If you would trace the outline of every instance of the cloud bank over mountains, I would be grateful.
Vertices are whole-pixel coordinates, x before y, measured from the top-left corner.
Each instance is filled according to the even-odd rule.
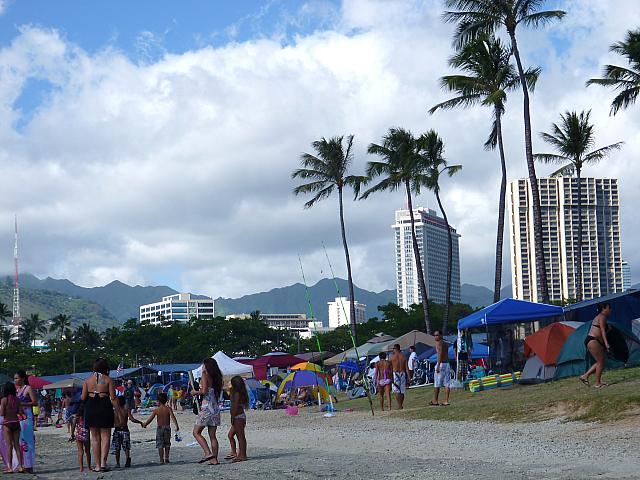
[[[289,39],[264,37],[164,55],[157,60],[135,59],[109,46],[94,54],[67,40],[64,32],[45,26],[21,25],[12,42],[0,47],[0,164],[4,176],[0,207],[0,272],[12,271],[13,213],[18,212],[22,233],[22,271],[64,278],[85,286],[103,285],[116,278],[130,284],[163,284],[216,296],[235,296],[300,281],[298,254],[302,256],[310,284],[329,274],[321,243],[326,244],[338,276],[345,276],[335,198],[304,211],[302,198],[293,198],[290,174],[311,142],[323,136],[354,134],[356,144],[354,173],[364,172],[367,144],[378,141],[390,126],[403,126],[417,134],[434,127],[444,137],[447,159],[465,166],[460,174],[443,182],[443,198],[451,222],[461,234],[461,266],[463,282],[491,285],[499,176],[498,156],[481,148],[489,131],[491,111],[480,108],[427,115],[428,108],[448,97],[438,87],[438,78],[452,71],[447,65],[452,27],[441,22],[442,4],[436,1],[349,1],[336,9],[307,7],[328,17],[327,27]],[[600,166],[589,167],[584,175],[619,177],[622,196],[623,257],[640,269],[640,254],[633,248],[640,240],[634,205],[640,203],[640,191],[633,164],[640,154],[640,104],[611,118],[608,111],[613,92],[597,87],[584,88],[584,81],[600,74],[602,64],[624,62],[608,50],[609,44],[622,39],[626,30],[640,26],[640,12],[631,2],[574,0],[559,3],[569,12],[565,21],[539,32],[523,32],[520,41],[526,64],[543,66],[543,73],[532,101],[534,131],[546,130],[566,109],[592,109],[599,146],[623,140],[626,146]],[[346,216],[356,284],[373,291],[395,287],[392,224],[395,209],[405,206],[401,192],[346,204]],[[505,134],[510,178],[526,176],[521,115],[521,95],[516,92],[508,99]],[[426,193],[414,203],[435,208],[435,200]],[[534,151],[547,150],[536,135]],[[540,177],[551,172],[553,167],[539,166]]]

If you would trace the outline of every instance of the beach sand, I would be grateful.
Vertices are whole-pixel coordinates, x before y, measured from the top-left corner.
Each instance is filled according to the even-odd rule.
[[[366,413],[341,412],[330,418],[325,418],[313,408],[306,408],[296,417],[287,417],[283,410],[248,412],[249,461],[236,464],[221,460],[222,466],[197,465],[201,452],[191,435],[195,417],[189,412],[177,412],[183,438],[181,442],[172,442],[171,465],[160,465],[155,445],[155,422],[145,430],[131,424],[133,467],[100,474],[90,472],[80,473],[76,463],[76,445],[67,441],[66,429],[40,428],[37,433],[38,459],[35,478],[59,479],[104,478],[171,480],[178,478],[196,478],[213,477],[228,479],[270,478],[291,479],[342,478],[358,479],[377,478],[391,479],[436,478],[514,479],[541,478],[638,478],[640,474],[637,452],[640,436],[637,423],[597,425],[557,420],[527,424],[495,424],[487,422],[454,422],[410,420],[376,411],[375,419]],[[226,435],[230,420],[227,413],[218,432],[221,459],[229,450]],[[110,454],[109,467],[115,464]]]

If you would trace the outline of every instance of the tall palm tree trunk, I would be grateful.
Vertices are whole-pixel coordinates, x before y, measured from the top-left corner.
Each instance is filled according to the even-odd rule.
[[[531,185],[533,206],[534,234],[537,286],[539,290],[539,298],[544,303],[549,303],[549,295],[546,263],[546,259],[544,255],[542,216],[539,191],[533,155],[532,144],[529,93],[515,35],[515,27],[508,29],[511,41],[514,58],[515,57],[523,92],[524,116],[525,144],[526,157],[529,179]],[[534,302],[538,299],[532,299]]]
[[[446,296],[445,309],[442,328],[442,336],[446,335],[449,318],[450,314],[451,296],[452,263],[452,239],[451,232],[447,216],[442,204],[439,193],[439,188],[435,188],[434,191],[438,205],[443,216],[447,230],[448,249],[447,264]]]
[[[341,187],[338,188],[339,205],[340,221],[341,231],[346,263],[347,268],[348,284],[350,304],[350,321],[352,334],[357,346],[358,343],[357,338],[356,318],[355,311],[355,300],[351,266],[345,228],[344,217],[343,192]]]
[[[413,210],[410,186],[409,182],[405,180],[405,185],[407,198],[407,202],[410,215],[412,240],[413,250],[417,273],[419,286],[422,297],[422,302],[424,313],[424,317],[426,332],[427,334],[431,334],[431,324],[428,309],[428,300],[424,275],[420,253],[415,230],[415,222]]]
[[[577,253],[575,263],[576,278],[575,282],[576,294],[576,301],[579,302],[583,300],[583,273],[582,268],[583,264],[582,259],[583,228],[582,219],[582,197],[581,174],[581,170],[577,167],[576,169],[578,185],[577,191],[578,195],[578,232]]]
[[[500,301],[501,295],[502,261],[503,259],[504,220],[505,222],[505,205],[506,193],[507,175],[506,162],[503,143],[501,123],[501,119],[502,113],[499,108],[495,108],[495,114],[496,118],[497,140],[500,157],[502,174],[499,201],[499,206],[496,243],[494,289],[493,303]]]

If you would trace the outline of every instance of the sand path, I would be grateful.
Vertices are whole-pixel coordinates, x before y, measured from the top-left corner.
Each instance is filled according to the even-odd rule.
[[[198,445],[190,445],[194,416],[189,413],[177,413],[184,437],[183,442],[173,442],[170,465],[160,465],[154,443],[155,429],[131,426],[133,467],[102,474],[78,472],[75,443],[67,443],[63,429],[41,428],[38,432],[38,462],[36,478],[64,479],[97,478],[148,479],[160,480],[213,477],[228,479],[268,478],[291,479],[343,478],[389,478],[406,479],[432,477],[489,479],[500,478],[519,479],[538,478],[639,478],[640,462],[637,455],[640,433],[636,424],[599,426],[580,423],[565,423],[558,420],[531,424],[495,424],[479,422],[453,422],[405,420],[378,413],[375,418],[362,413],[340,413],[328,420],[309,408],[296,417],[286,417],[283,411],[249,412],[248,432],[250,461],[238,464],[224,463],[218,467],[194,463],[202,456]],[[221,445],[221,457],[229,451],[226,436],[229,420],[226,414],[217,435]],[[113,455],[108,462],[113,466]]]

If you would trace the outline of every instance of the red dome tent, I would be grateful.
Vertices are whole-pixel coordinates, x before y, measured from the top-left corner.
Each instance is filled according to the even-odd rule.
[[[559,354],[568,337],[575,331],[575,329],[562,323],[553,323],[527,337],[524,342],[524,351],[527,358],[535,354],[538,356],[544,365],[555,365]]]
[[[303,361],[301,358],[282,352],[272,352],[261,357],[254,359],[237,359],[238,362],[253,366],[255,378],[259,380],[267,380],[267,372],[270,367],[287,368]]]

